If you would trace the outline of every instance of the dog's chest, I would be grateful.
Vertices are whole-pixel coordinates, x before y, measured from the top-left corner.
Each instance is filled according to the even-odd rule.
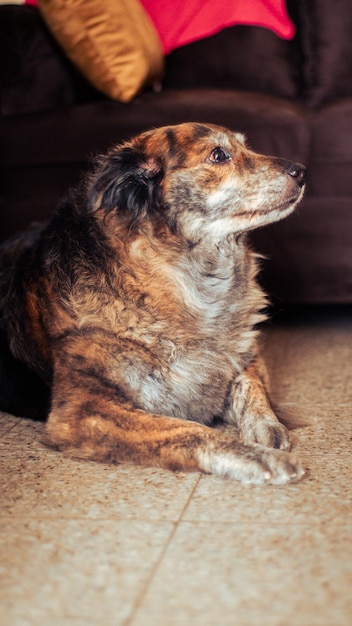
[[[151,359],[147,361],[137,359],[139,365],[134,361],[132,367],[124,368],[124,376],[133,399],[139,407],[151,411],[209,423],[213,417],[223,413],[231,382],[242,369],[246,359],[254,349],[256,333],[252,331],[236,336],[236,329],[228,329],[228,333],[224,333],[224,327],[219,326],[218,333],[198,334],[195,323],[187,333],[188,338],[186,343],[184,331],[182,341],[171,332],[162,337],[158,336],[148,355]]]
[[[257,332],[252,329],[256,320],[251,306],[238,302],[230,287],[218,289],[210,283],[200,290],[194,285],[177,285],[183,296],[175,299],[161,291],[158,301],[145,301],[146,307],[139,311],[140,317],[134,331],[133,339],[137,358],[125,362],[123,367],[124,389],[139,407],[149,411],[208,422],[216,415],[222,415],[231,382],[255,353]]]
[[[238,269],[226,258],[216,267],[189,263],[170,264],[159,262],[154,257],[148,265],[144,255],[133,275],[120,274],[121,281],[114,294],[108,292],[105,301],[100,289],[96,299],[89,298],[89,307],[84,299],[81,311],[79,299],[75,299],[75,315],[80,321],[80,326],[98,326],[109,335],[109,358],[100,363],[105,375],[139,408],[152,412],[209,422],[214,415],[221,415],[224,409],[231,382],[255,355],[257,334],[254,328],[259,319],[257,312],[264,304],[263,297],[252,278],[252,268],[243,271],[242,263]]]

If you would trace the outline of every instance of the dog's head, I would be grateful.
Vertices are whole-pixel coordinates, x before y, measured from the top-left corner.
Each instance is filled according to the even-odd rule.
[[[131,229],[135,224],[138,228],[145,220],[161,222],[176,234],[193,243],[206,239],[220,240],[232,234],[244,232],[281,219],[290,214],[303,195],[305,175],[305,166],[285,160],[259,155],[248,149],[242,135],[217,126],[194,123],[187,123],[161,128],[147,132],[126,143],[111,150],[106,157],[102,158],[93,177],[90,192],[90,209],[113,213],[117,220],[124,220]]]

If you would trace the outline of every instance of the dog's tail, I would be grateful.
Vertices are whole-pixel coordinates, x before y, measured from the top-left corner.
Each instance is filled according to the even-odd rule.
[[[271,405],[275,414],[281,423],[285,425],[288,430],[292,430],[307,427],[313,422],[310,413],[308,416],[308,409],[293,402],[283,402],[272,400]]]

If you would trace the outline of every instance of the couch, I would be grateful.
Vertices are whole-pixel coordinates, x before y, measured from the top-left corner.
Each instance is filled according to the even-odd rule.
[[[307,190],[304,200],[295,214],[282,222],[264,228],[253,235],[254,246],[268,258],[263,264],[261,278],[273,301],[283,305],[352,303],[352,3],[348,0],[288,0],[287,7],[296,27],[295,38],[285,41],[269,30],[254,26],[233,26],[211,36],[176,49],[166,55],[164,76],[161,89],[146,88],[129,103],[115,101],[103,95],[86,80],[68,59],[50,32],[37,9],[29,6],[0,5],[0,159],[1,165],[0,210],[0,238],[4,239],[33,221],[47,219],[68,187],[76,183],[88,167],[92,155],[151,127],[188,121],[197,121],[221,124],[246,134],[250,146],[258,151],[304,163],[308,168]]]

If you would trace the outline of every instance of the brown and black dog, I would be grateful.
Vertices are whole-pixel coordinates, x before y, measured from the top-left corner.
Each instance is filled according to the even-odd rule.
[[[248,246],[246,232],[289,215],[303,195],[305,170],[303,165],[256,154],[247,148],[242,135],[217,126],[190,123],[153,130],[115,148],[99,159],[95,169],[80,187],[65,200],[48,225],[33,229],[4,246],[0,258],[0,304],[11,353],[42,376],[51,386],[51,408],[46,427],[49,444],[73,456],[108,462],[129,462],[182,470],[196,470],[228,477],[247,483],[282,484],[298,480],[304,473],[298,460],[289,451],[289,435],[273,412],[266,394],[266,373],[258,353],[258,323],[264,319],[265,296],[256,284],[256,256]],[[231,434],[210,427],[214,416],[239,428]]]

